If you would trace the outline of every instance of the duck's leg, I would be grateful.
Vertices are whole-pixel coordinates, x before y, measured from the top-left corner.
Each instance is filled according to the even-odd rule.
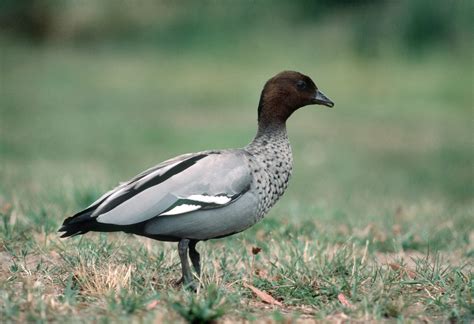
[[[199,241],[197,240],[191,240],[189,244],[189,256],[191,260],[193,266],[195,270],[199,278],[201,273],[200,268],[200,255],[196,249],[196,246]]]
[[[188,259],[188,248],[190,241],[189,239],[183,239],[179,241],[178,246],[178,251],[181,263],[182,269],[182,279],[185,286],[195,290],[194,283],[192,279],[192,275],[189,264]]]

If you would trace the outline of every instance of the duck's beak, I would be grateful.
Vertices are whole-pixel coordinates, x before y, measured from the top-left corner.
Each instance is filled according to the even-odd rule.
[[[334,107],[334,102],[332,101],[321,92],[322,91],[316,90],[315,97],[314,95],[313,102],[315,104],[324,105],[328,107]]]

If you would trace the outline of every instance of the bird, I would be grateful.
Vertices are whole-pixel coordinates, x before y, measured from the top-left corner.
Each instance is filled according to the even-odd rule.
[[[310,77],[295,71],[283,71],[270,78],[265,84],[261,93],[257,111],[258,131],[251,142],[243,148],[201,151],[177,156],[148,169],[104,194],[85,209],[65,219],[58,231],[63,233],[61,237],[80,235],[90,232],[109,232],[122,231],[161,241],[177,242],[182,275],[178,282],[189,288],[196,290],[189,259],[198,278],[201,274],[200,255],[196,248],[197,242],[226,237],[243,231],[260,221],[286,190],[292,171],[293,160],[291,148],[287,133],[286,120],[299,108],[309,105],[322,105],[334,108],[334,103],[320,91]]]

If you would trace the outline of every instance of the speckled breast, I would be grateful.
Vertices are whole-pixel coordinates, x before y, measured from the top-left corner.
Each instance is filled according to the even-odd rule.
[[[286,136],[283,138],[278,138],[270,142],[265,140],[256,147],[253,147],[249,156],[249,163],[253,178],[253,189],[258,194],[259,201],[256,221],[260,220],[278,200],[286,190],[292,170],[292,154],[290,145]]]

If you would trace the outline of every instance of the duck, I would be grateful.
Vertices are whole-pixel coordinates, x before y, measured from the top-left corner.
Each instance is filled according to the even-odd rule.
[[[334,108],[334,102],[322,93],[310,77],[295,71],[282,71],[271,78],[265,83],[261,93],[257,111],[258,128],[254,139],[243,148],[201,151],[177,156],[148,169],[104,194],[83,210],[65,219],[58,231],[63,233],[62,238],[85,234],[89,232],[111,232],[120,231],[134,234],[160,241],[177,242],[182,275],[178,282],[192,289],[196,288],[189,259],[198,278],[201,274],[200,255],[196,248],[197,242],[223,238],[244,231],[261,220],[284,193],[291,175],[293,162],[291,146],[287,134],[286,121],[297,109],[310,105],[321,105]]]

